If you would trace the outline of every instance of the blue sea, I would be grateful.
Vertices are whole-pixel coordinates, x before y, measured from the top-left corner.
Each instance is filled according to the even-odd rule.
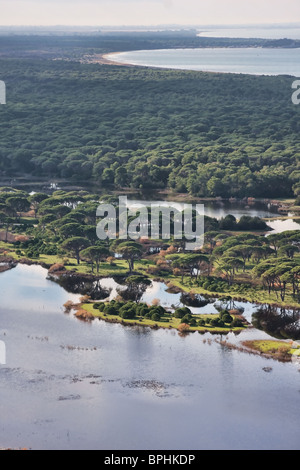
[[[300,48],[293,49],[255,48],[206,48],[204,49],[174,49],[133,51],[107,55],[106,58],[114,61],[133,65],[175,69],[179,69],[210,72],[229,73],[235,73],[257,75],[288,75],[296,77],[300,77]]]
[[[258,47],[240,48],[206,48],[184,49],[142,50],[116,53],[107,55],[106,58],[114,61],[133,65],[177,69],[223,73],[234,73],[258,75],[289,75],[295,77],[300,77],[300,48],[262,48]],[[291,26],[257,27],[251,26],[247,27],[223,28],[212,27],[201,31],[196,35],[200,36],[238,38],[300,39],[300,26]]]

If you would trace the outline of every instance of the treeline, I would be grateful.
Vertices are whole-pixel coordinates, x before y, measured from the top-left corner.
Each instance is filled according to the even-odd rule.
[[[38,57],[47,58],[80,59],[87,54],[99,54],[122,51],[176,48],[239,47],[269,47],[294,48],[300,45],[300,40],[282,39],[276,40],[253,38],[216,38],[201,36],[197,36],[197,31],[191,28],[179,31],[156,31],[124,32],[118,31],[110,32],[100,31],[96,33],[83,35],[70,33],[65,35],[55,34],[50,35],[44,34],[37,35],[8,34],[0,33],[0,40],[1,56],[12,58],[34,58]]]
[[[164,254],[165,259],[171,263],[174,275],[181,276],[182,282],[185,276],[190,276],[190,280],[196,285],[210,292],[227,292],[244,295],[250,292],[255,296],[253,289],[264,287],[268,294],[275,294],[278,301],[285,302],[288,293],[297,303],[300,298],[300,231],[296,230],[262,236],[251,233],[244,233],[233,235],[218,231],[208,231],[205,235],[205,244],[202,253],[189,253],[185,254],[179,253]],[[158,264],[162,267],[162,261]]]
[[[245,323],[240,319],[230,315],[229,311],[225,309],[221,310],[218,316],[211,317],[207,315],[206,317],[194,316],[192,315],[192,311],[187,307],[176,308],[174,312],[169,311],[160,305],[154,305],[150,306],[143,302],[138,303],[134,302],[128,302],[113,300],[106,302],[97,302],[93,304],[93,308],[108,316],[117,316],[123,319],[128,320],[128,319],[149,320],[156,322],[170,322],[171,318],[180,319],[180,325],[187,325],[191,327],[204,327],[233,328],[245,326]]]
[[[184,237],[187,214],[182,213],[182,240],[174,239],[174,214],[165,220],[166,215],[160,213],[158,233],[159,239],[150,241],[150,245],[140,243],[132,240],[113,239],[99,240],[96,229],[97,225],[101,220],[109,221],[106,216],[97,217],[97,209],[100,204],[100,197],[86,191],[74,191],[68,192],[60,190],[56,191],[51,195],[40,193],[29,194],[24,191],[3,187],[0,191],[0,225],[5,228],[6,232],[12,231],[24,236],[17,241],[19,255],[22,253],[30,258],[38,258],[41,254],[67,256],[71,254],[77,261],[77,265],[82,260],[91,264],[91,269],[100,272],[100,262],[111,255],[120,254],[128,263],[129,271],[134,271],[134,264],[148,251],[152,243],[154,248],[172,245],[183,250],[186,242]],[[264,221],[257,217],[242,216],[238,221],[233,215],[229,215],[219,220],[206,216],[204,218],[204,227],[206,234],[206,241],[211,240],[211,252],[214,247],[214,236],[224,231],[267,231],[268,227]],[[138,224],[139,211],[136,215],[130,214],[127,208],[127,223],[129,228],[134,221]],[[168,240],[162,240],[163,225],[167,222],[170,234]],[[115,236],[119,233],[119,215],[116,209]],[[192,218],[193,230],[197,223],[197,213],[193,211]],[[108,196],[101,201],[113,203],[115,198]],[[151,218],[148,222],[148,235],[151,236]],[[136,232],[140,231],[137,226]]]
[[[261,77],[128,67],[82,64],[75,62],[23,59],[0,59],[0,77],[7,84],[7,105],[0,108],[1,143],[0,154],[0,171],[3,176],[27,174],[37,177],[61,178],[80,183],[96,184],[101,192],[126,188],[145,190],[169,189],[194,196],[251,197],[265,197],[269,198],[290,197],[300,192],[299,175],[299,155],[300,109],[291,102],[291,77]]]

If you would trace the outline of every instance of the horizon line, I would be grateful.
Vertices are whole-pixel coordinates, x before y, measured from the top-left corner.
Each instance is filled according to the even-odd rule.
[[[209,23],[205,24],[179,23],[169,23],[147,24],[90,24],[46,24],[48,25],[40,24],[0,24],[0,28],[23,28],[27,27],[38,28],[69,28],[73,27],[88,28],[125,28],[136,27],[140,28],[159,27],[187,27],[191,28],[193,27],[197,28],[202,27],[235,27],[240,26],[244,27],[261,26],[289,26],[296,25],[300,26],[300,22],[271,22],[269,23],[263,22],[261,23]]]

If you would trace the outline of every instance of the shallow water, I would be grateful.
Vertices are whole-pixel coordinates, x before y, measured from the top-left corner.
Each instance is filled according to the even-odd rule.
[[[80,322],[72,314],[64,315],[62,305],[66,300],[78,298],[67,293],[58,285],[46,280],[46,271],[41,267],[21,265],[0,275],[0,286],[3,293],[0,308],[0,339],[6,342],[7,364],[0,367],[0,445],[38,449],[171,449],[175,450],[202,449],[299,449],[299,427],[300,409],[299,364],[282,364],[259,357],[224,348],[215,341],[216,337],[195,333],[181,338],[176,331],[126,327],[97,320],[91,323]],[[250,330],[238,336],[229,335],[229,340],[237,342],[244,338],[264,337],[266,333]],[[265,372],[262,368],[272,366],[271,372]]]
[[[296,77],[300,77],[300,48],[195,48],[193,49],[177,49],[143,50],[133,51],[110,54],[106,56],[110,60],[133,65],[186,70],[210,72],[242,74],[261,75],[288,75]]]
[[[199,204],[204,206],[204,214],[212,218],[220,219],[226,217],[229,213],[238,219],[245,215],[253,217],[267,218],[271,218],[275,219],[266,223],[273,229],[270,233],[278,233],[290,230],[300,230],[300,220],[293,219],[293,213],[283,214],[279,214],[277,206],[260,202],[254,202],[249,205],[241,201],[230,202],[226,201],[224,202],[221,201],[217,202],[206,202],[203,204]],[[142,201],[132,199],[134,200],[128,200],[128,204],[132,210],[136,209],[141,203],[149,207],[162,206],[171,206],[180,211],[183,211],[185,204],[176,202],[162,200],[160,201]],[[280,219],[283,215],[290,217],[287,219]],[[196,204],[194,204],[194,208],[196,208]]]

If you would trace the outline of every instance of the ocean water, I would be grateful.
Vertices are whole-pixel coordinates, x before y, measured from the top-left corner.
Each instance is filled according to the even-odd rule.
[[[197,48],[193,49],[176,49],[148,50],[132,51],[106,55],[108,59],[122,63],[143,66],[211,72],[275,76],[280,75],[289,75],[293,77],[300,77],[300,48],[287,49],[283,48]]]
[[[293,25],[271,25],[267,26],[251,25],[246,26],[224,27],[206,27],[202,28],[198,35],[201,37],[234,38],[249,38],[272,39],[300,39],[300,23]]]

